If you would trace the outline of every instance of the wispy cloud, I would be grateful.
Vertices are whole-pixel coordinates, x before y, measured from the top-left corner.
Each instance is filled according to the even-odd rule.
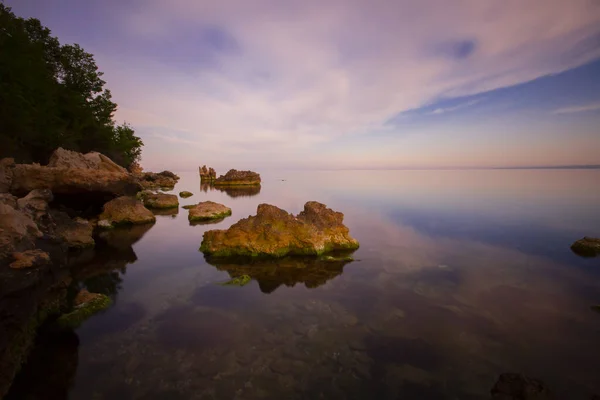
[[[454,111],[472,106],[481,102],[484,99],[476,99],[471,101],[451,107],[439,108],[434,109],[431,113],[434,114],[441,114]]]
[[[557,109],[551,113],[555,114],[578,113],[591,111],[600,110],[600,102],[596,102],[598,103],[594,103],[585,105],[574,106]]]

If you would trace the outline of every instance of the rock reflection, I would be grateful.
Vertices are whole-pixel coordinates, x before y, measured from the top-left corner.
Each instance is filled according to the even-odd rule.
[[[243,197],[250,197],[255,196],[259,194],[261,190],[261,185],[235,186],[223,186],[215,187],[212,183],[208,183],[204,182],[206,183],[201,183],[200,190],[203,192],[215,191],[225,192],[228,196],[232,198]]]
[[[264,293],[272,293],[282,285],[292,287],[299,283],[308,288],[316,288],[323,285],[343,273],[344,266],[351,260],[345,257],[324,259],[309,257],[286,257],[279,259],[265,259],[253,260],[245,258],[239,259],[223,259],[211,257],[206,257],[207,262],[219,270],[226,271],[232,279],[247,275],[258,282],[260,290]]]
[[[179,207],[174,208],[160,209],[151,209],[152,213],[156,216],[169,216],[173,217],[179,214]]]

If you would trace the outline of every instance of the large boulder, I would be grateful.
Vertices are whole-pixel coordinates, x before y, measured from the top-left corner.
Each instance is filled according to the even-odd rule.
[[[204,201],[206,202],[201,202],[189,208],[189,212],[188,219],[190,222],[199,221],[203,221],[219,219],[229,216],[233,213],[230,208],[225,206],[222,204],[210,201]]]
[[[594,257],[600,254],[600,238],[585,237],[580,239],[573,243],[571,247],[572,251],[582,256],[589,257]]]
[[[144,206],[142,202],[133,197],[123,196],[112,200],[104,205],[103,209],[103,213],[99,216],[100,222],[107,220],[108,224],[103,223],[99,223],[99,227],[111,227],[119,225],[134,225],[155,222],[156,218],[153,213]]]
[[[17,205],[19,209],[33,218],[36,222],[41,220],[45,216],[47,215],[49,206],[48,203],[53,200],[53,195],[51,191],[47,189],[37,189],[31,191],[28,195],[17,200]]]
[[[353,250],[359,247],[358,241],[351,237],[348,229],[343,223],[343,214],[329,209],[323,204],[314,201],[305,203],[304,210],[297,217],[272,205],[262,204],[258,206],[257,215],[241,220],[226,230],[213,230],[205,232],[200,249],[207,255],[219,257],[233,256],[270,257],[282,257],[286,255],[318,255],[337,250]]]
[[[149,208],[160,209],[175,208],[179,206],[179,203],[177,195],[168,194],[162,193],[156,193],[148,191],[144,191],[137,195],[139,195],[143,202],[145,206]]]
[[[258,173],[250,171],[238,171],[234,169],[230,169],[226,174],[221,176],[214,181],[214,186],[237,185],[260,185],[261,181],[260,175]]]
[[[82,249],[92,247],[96,244],[93,238],[93,226],[91,222],[82,218],[71,219],[68,214],[59,211],[51,210],[50,215],[54,223],[51,232],[54,236],[65,248],[72,249]]]
[[[43,236],[36,223],[30,216],[14,207],[9,204],[0,203],[0,260],[11,258],[13,253],[33,249],[37,239]]]
[[[98,153],[89,153],[85,155],[59,148],[52,154],[49,165],[43,166],[36,164],[17,164],[12,170],[12,179],[9,192],[19,195],[23,195],[35,189],[49,189],[56,195],[62,194],[69,195],[77,195],[89,193],[103,193],[115,196],[133,194],[142,189],[135,177],[122,168],[112,162],[109,158]]]

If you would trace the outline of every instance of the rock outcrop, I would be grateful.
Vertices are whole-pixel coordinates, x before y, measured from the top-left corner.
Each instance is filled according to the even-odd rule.
[[[216,178],[216,171],[211,167],[207,168],[207,167],[208,166],[204,165],[201,167],[199,167],[199,172],[201,180],[201,182],[207,182],[214,181]]]
[[[161,193],[156,193],[148,191],[144,191],[138,194],[141,199],[146,207],[150,208],[159,209],[175,208],[179,206],[178,198],[176,195]]]
[[[13,194],[20,196],[37,189],[50,189],[54,195],[64,194],[69,195],[76,195],[94,193],[109,194],[114,196],[134,194],[142,188],[134,177],[124,169],[113,162],[107,157],[99,153],[89,153],[85,155],[59,148],[52,154],[49,165],[43,166],[36,164],[17,164],[12,167],[8,161],[3,161],[2,169],[5,177],[3,185],[6,186],[6,182],[10,182],[9,191]]]
[[[139,182],[144,189],[153,189],[172,190],[180,178],[175,174],[169,171],[163,171],[159,173],[147,172],[138,175]]]
[[[142,202],[134,197],[127,196],[123,196],[112,200],[104,205],[103,212],[99,217],[99,221],[98,226],[102,228],[109,228],[121,225],[134,225],[139,224],[152,223],[156,221],[156,218],[152,212],[145,207]]]
[[[571,249],[574,252],[582,256],[587,257],[594,257],[600,254],[600,238],[585,237],[578,240],[572,244]]]
[[[226,174],[221,176],[214,181],[214,186],[224,186],[229,185],[233,186],[242,185],[260,185],[261,181],[260,175],[258,173],[250,171],[238,171],[234,169],[230,169]]]
[[[258,206],[257,215],[241,220],[226,230],[213,230],[205,232],[200,249],[207,255],[219,257],[238,256],[261,257],[282,257],[288,255],[319,255],[338,250],[353,250],[359,247],[358,241],[351,237],[348,229],[343,223],[343,214],[329,209],[323,204],[314,201],[305,203],[304,210],[297,217],[272,205],[262,204]]]
[[[538,380],[529,378],[517,373],[505,373],[501,375],[491,391],[492,399],[495,400],[549,400],[554,398],[549,390],[544,383]]]
[[[221,219],[225,217],[229,216],[233,213],[230,208],[225,206],[222,204],[210,201],[204,201],[206,202],[201,202],[189,208],[188,220],[191,222],[198,221],[205,221],[210,220]]]

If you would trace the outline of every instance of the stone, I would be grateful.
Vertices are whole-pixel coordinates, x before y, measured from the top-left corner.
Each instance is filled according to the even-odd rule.
[[[192,193],[188,191],[183,191],[179,193],[179,196],[183,198],[187,198],[193,196],[193,193]]]
[[[260,185],[261,181],[260,175],[258,173],[250,171],[238,171],[234,169],[230,169],[226,174],[221,176],[214,181],[214,186],[237,185]]]
[[[44,266],[50,263],[50,259],[49,254],[39,249],[35,249],[33,250],[29,250],[22,252],[13,253],[13,258],[14,260],[9,266],[14,269],[20,269],[36,267]]]
[[[90,293],[85,289],[81,289],[73,301],[74,309],[69,313],[61,315],[57,320],[58,327],[59,326],[66,329],[74,329],[78,327],[86,320],[95,314],[109,307],[112,303],[111,299],[106,295],[98,293]]]
[[[204,181],[214,181],[216,178],[216,174],[215,170],[211,167],[212,168],[208,168],[206,167],[208,166],[204,165],[201,167],[199,167],[199,173],[201,178],[201,182]]]
[[[544,383],[538,380],[526,377],[520,374],[512,373],[505,373],[500,375],[499,379],[491,390],[492,399],[497,400],[545,400],[554,398]]]
[[[12,253],[33,249],[35,246],[35,241],[39,238],[43,236],[37,225],[30,216],[8,204],[4,204],[0,203],[0,260],[6,258],[12,257]]]
[[[102,215],[100,213],[98,227],[105,228],[109,228],[120,225],[130,225],[150,223],[155,222],[156,218],[152,212],[146,208],[142,202],[134,197],[127,196],[123,196],[114,199],[108,202],[104,205]]]
[[[179,177],[173,173],[169,171],[163,171],[159,173],[147,172],[143,173],[138,176],[139,182],[144,189],[159,189],[172,190],[178,181]]]
[[[54,194],[78,195],[89,193],[97,193],[110,194],[114,196],[133,194],[142,189],[134,176],[128,173],[123,169],[117,169],[112,161],[103,155],[92,155],[88,158],[83,154],[61,149],[57,149],[51,157],[51,161],[48,166],[42,166],[38,164],[16,164],[13,170],[10,192],[16,195],[22,195],[36,189],[49,189]],[[101,160],[96,163],[97,158]]]
[[[579,255],[587,257],[594,257],[600,254],[600,238],[585,237],[578,240],[572,244],[571,249],[574,252]]]
[[[15,165],[14,159],[10,158],[4,158],[0,160],[0,193],[4,193],[9,192],[13,179],[13,172]]]
[[[306,203],[302,212],[297,217],[272,205],[260,204],[257,210],[257,215],[246,218],[239,221],[226,230],[213,230],[205,232],[200,250],[206,255],[220,257],[234,256],[267,257],[282,257],[288,255],[319,255],[338,250],[356,250],[359,246],[358,241],[351,237],[348,229],[343,223],[343,214],[329,209],[326,205],[312,201]]]
[[[16,196],[14,196],[9,193],[0,193],[0,204],[4,204],[16,209],[18,208],[17,201],[18,200]]]
[[[98,152],[89,152],[84,155],[85,159],[89,161],[94,167],[94,169],[104,170],[109,172],[128,173],[128,170],[121,166],[117,164],[108,157]]]
[[[204,221],[209,220],[220,219],[231,215],[232,213],[231,209],[221,204],[215,202],[209,201],[204,202],[200,202],[189,209],[188,221]]]
[[[87,220],[80,218],[71,219],[66,213],[58,211],[51,210],[50,214],[55,224],[53,231],[55,236],[68,248],[73,249],[80,249],[92,247],[96,244],[92,236],[93,232],[93,225]]]
[[[144,191],[139,195],[143,202],[146,207],[159,209],[172,208],[178,207],[179,205],[178,197],[176,195],[161,193],[156,193],[148,191]]]
[[[47,204],[53,200],[53,193],[48,189],[34,189],[26,196],[17,200],[17,205],[19,209],[32,217],[35,221],[39,221],[43,216],[47,215],[49,206]]]

